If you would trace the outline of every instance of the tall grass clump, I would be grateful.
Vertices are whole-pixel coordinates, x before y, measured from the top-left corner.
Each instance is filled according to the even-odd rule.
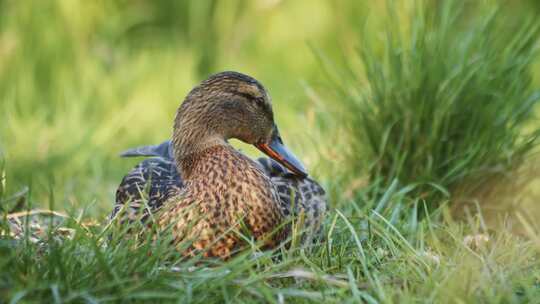
[[[519,166],[537,142],[539,129],[526,128],[533,117],[533,110],[540,99],[540,91],[532,85],[530,70],[537,53],[536,43],[540,23],[531,19],[517,24],[508,22],[501,10],[490,6],[469,3],[467,7],[460,1],[445,1],[434,6],[419,2],[406,13],[399,13],[394,2],[388,2],[389,9],[382,44],[373,43],[372,30],[366,30],[356,54],[361,60],[363,68],[345,74],[352,79],[366,79],[367,87],[357,80],[351,85],[337,86],[350,118],[352,150],[350,161],[356,171],[367,163],[358,155],[364,155],[370,163],[369,175],[372,180],[391,182],[396,180],[405,185],[415,185],[416,192],[430,197],[466,185],[476,185]]]

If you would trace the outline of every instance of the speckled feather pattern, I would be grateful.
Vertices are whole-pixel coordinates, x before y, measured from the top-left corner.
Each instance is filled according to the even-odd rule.
[[[122,180],[116,192],[115,205],[110,217],[111,219],[120,212],[125,219],[121,222],[130,222],[141,219],[145,221],[151,212],[155,212],[171,196],[176,194],[184,186],[179,175],[173,159],[164,157],[153,157],[143,161],[133,168]]]
[[[167,205],[159,212],[158,221],[160,227],[171,227],[177,241],[187,240],[193,242],[192,246],[194,250],[204,250],[212,243],[211,249],[204,254],[208,256],[228,257],[234,249],[240,245],[238,232],[229,230],[240,230],[240,224],[244,224],[255,240],[262,240],[269,246],[273,246],[283,237],[283,233],[278,233],[273,237],[269,236],[283,221],[285,216],[279,205],[277,193],[270,180],[256,165],[253,161],[230,147],[224,146],[210,147],[204,151],[192,156],[198,158],[191,161],[193,165],[186,174],[191,174],[192,178],[185,182],[185,187],[175,196],[167,200]],[[191,223],[195,223],[188,232],[184,231]]]
[[[279,204],[286,215],[291,215],[296,218],[302,213],[305,220],[303,227],[302,242],[305,244],[310,244],[321,237],[323,221],[327,210],[327,200],[325,191],[316,181],[308,177],[303,178],[296,176],[272,159],[263,157],[258,159],[258,164],[269,178],[278,195]]]

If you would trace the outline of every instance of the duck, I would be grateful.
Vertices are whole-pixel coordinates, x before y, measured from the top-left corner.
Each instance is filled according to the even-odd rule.
[[[312,244],[321,239],[322,227],[328,207],[325,190],[318,182],[308,176],[307,170],[302,163],[284,144],[275,121],[271,99],[265,87],[253,77],[235,71],[226,71],[212,75],[193,88],[187,95],[177,110],[173,126],[172,139],[157,145],[150,145],[129,149],[122,153],[121,157],[147,157],[125,175],[117,189],[113,210],[109,216],[109,221],[117,221],[124,226],[135,221],[152,222],[161,231],[171,234],[174,245],[189,241],[189,246],[181,249],[184,255],[193,256],[200,254],[206,257],[227,259],[247,246],[246,236],[261,244],[263,248],[272,249],[290,241],[294,230],[292,222],[300,223],[301,243]],[[229,139],[237,139],[254,146],[268,156],[253,160],[229,144]]]

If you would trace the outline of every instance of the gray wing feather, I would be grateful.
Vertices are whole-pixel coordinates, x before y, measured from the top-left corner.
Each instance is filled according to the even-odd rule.
[[[305,223],[304,228],[306,233],[303,234],[302,243],[309,244],[321,237],[323,220],[327,210],[327,200],[325,191],[316,181],[308,177],[302,178],[293,174],[277,162],[270,158],[262,157],[257,160],[263,170],[270,178],[277,190],[282,208],[287,215],[291,213],[295,215],[304,214]]]
[[[122,157],[160,157],[172,160],[173,158],[173,151],[170,139],[158,145],[142,146],[126,150],[119,155]]]
[[[170,158],[158,157],[153,157],[144,160],[132,169],[122,180],[117,189],[114,208],[109,219],[114,219],[121,210],[121,222],[126,222],[126,217],[129,222],[139,219],[146,220],[149,214],[160,208],[166,200],[177,193],[184,186],[181,177],[176,168],[174,161]]]

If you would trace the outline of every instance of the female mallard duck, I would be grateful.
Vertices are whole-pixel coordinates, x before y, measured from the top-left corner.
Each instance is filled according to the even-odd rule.
[[[284,146],[274,121],[270,99],[264,87],[254,79],[238,72],[222,72],[212,76],[193,89],[178,109],[174,124],[173,139],[156,146],[147,146],[126,151],[122,156],[155,156],[140,163],[123,179],[116,193],[116,202],[111,219],[124,209],[129,220],[135,220],[142,213],[143,221],[151,213],[160,228],[171,227],[175,241],[190,240],[191,244],[188,254],[203,252],[204,256],[227,258],[242,244],[242,238],[234,230],[242,225],[257,241],[261,241],[268,247],[274,247],[286,239],[290,233],[289,216],[301,217],[304,224],[303,240],[308,243],[319,234],[326,209],[325,191],[313,180],[307,177],[306,170],[297,158]],[[254,145],[273,159],[261,158],[255,162],[235,149],[227,142],[232,137]]]

